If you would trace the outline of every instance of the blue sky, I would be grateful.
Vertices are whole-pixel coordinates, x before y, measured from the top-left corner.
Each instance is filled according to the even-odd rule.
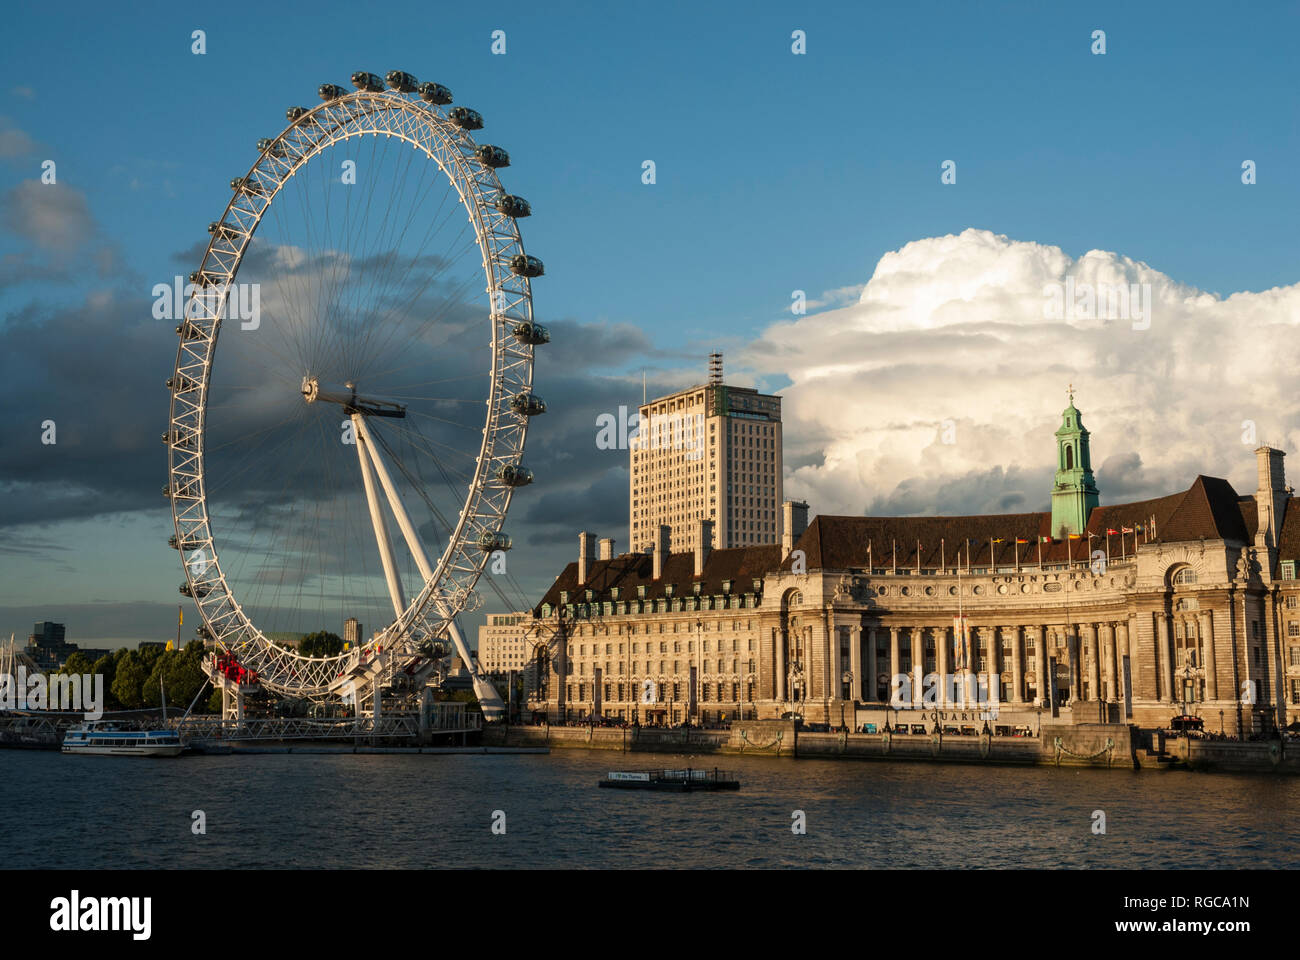
[[[640,375],[671,383],[715,345],[738,351],[789,316],[791,291],[821,292],[865,284],[881,256],[914,240],[978,228],[1080,254],[1092,249],[1119,251],[1184,284],[1223,295],[1292,284],[1300,257],[1300,122],[1298,118],[1300,6],[1289,4],[790,4],[545,4],[439,5],[395,1],[376,8],[358,4],[230,4],[186,9],[184,4],[17,6],[6,11],[0,132],[20,130],[29,146],[0,157],[0,188],[7,196],[54,158],[60,182],[79,191],[111,262],[111,276],[98,276],[87,259],[73,282],[8,281],[0,291],[0,329],[108,286],[144,298],[153,284],[191,270],[174,256],[200,242],[230,196],[227,184],[255,160],[254,142],[281,130],[287,106],[314,104],[319,82],[347,83],[351,71],[401,69],[445,84],[487,119],[479,141],[505,145],[514,160],[502,180],[534,205],[524,241],[548,266],[534,293],[540,320],[638,333],[643,349],[602,349],[595,337],[583,362],[609,389],[573,416],[588,423]],[[72,604],[99,600],[140,604],[111,637],[153,637],[153,610],[175,603],[176,556],[165,549],[166,511],[95,514],[42,525],[16,506],[7,535],[31,548],[0,555],[0,627],[23,633],[36,618],[76,617]],[[46,397],[94,384],[101,404],[152,402],[162,429],[165,393],[141,399],[95,379],[93,368],[74,384],[50,372],[47,392],[4,395],[29,440]],[[518,578],[539,593],[572,549],[539,545]],[[32,451],[14,434],[0,450],[0,485],[13,482]],[[19,255],[33,245],[9,209],[0,255]],[[790,381],[771,367],[752,375],[774,389]],[[622,461],[603,463],[607,492],[615,491]],[[1242,187],[1241,162],[1256,162],[1258,184]],[[940,163],[957,163],[957,184],[940,184]],[[490,53],[492,30],[506,31],[506,55]],[[206,30],[206,55],[189,52],[195,29]],[[791,54],[793,30],[806,31],[807,54]],[[530,442],[561,445],[570,441],[539,429]],[[1106,55],[1089,52],[1096,29],[1106,31]],[[655,161],[657,183],[641,183],[642,161]],[[83,621],[68,631],[87,640],[94,630]],[[167,378],[166,360],[145,382]]]

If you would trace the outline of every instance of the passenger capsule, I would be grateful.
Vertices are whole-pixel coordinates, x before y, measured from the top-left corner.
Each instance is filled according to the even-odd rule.
[[[514,326],[512,333],[518,342],[529,345],[538,345],[550,343],[549,328],[531,321],[521,321]]]
[[[190,283],[200,287],[206,287],[213,284],[214,279],[211,275],[204,271],[194,271],[189,276]]]
[[[316,122],[315,117],[311,116],[308,108],[301,106],[295,106],[288,109],[286,113],[286,117],[289,122],[294,123],[301,121],[306,124],[311,124]]]
[[[530,417],[546,413],[546,403],[541,397],[529,392],[523,392],[512,397],[510,403],[511,409],[517,414]]]
[[[531,214],[530,204],[522,197],[506,194],[499,198],[494,206],[499,213],[516,219],[526,217]]]
[[[197,339],[201,337],[202,333],[198,328],[188,321],[181,323],[175,329],[176,334],[188,340]]]
[[[203,584],[197,584],[192,589],[188,582],[180,586],[179,591],[181,594],[189,597],[200,598],[206,597],[211,591],[210,586]]]
[[[452,92],[446,87],[437,83],[427,82],[420,85],[419,92],[422,99],[427,102],[437,105],[446,105],[452,103],[453,99]]]
[[[388,86],[393,89],[403,93],[410,93],[415,91],[419,86],[418,80],[410,74],[400,71],[394,70],[388,72],[385,77]]]
[[[258,140],[256,145],[259,152],[276,157],[283,157],[285,154],[284,144],[270,138],[263,138]]]
[[[475,130],[483,128],[483,118],[478,112],[466,107],[460,106],[452,109],[448,115],[452,122],[463,129]]]
[[[478,547],[485,552],[507,551],[511,549],[512,543],[511,538],[503,533],[483,532],[478,539]]]
[[[210,235],[217,236],[226,239],[232,239],[239,234],[232,226],[218,222],[210,222],[207,229]]]
[[[375,74],[363,71],[357,71],[351,77],[351,82],[358,90],[370,92],[382,92],[384,89],[384,84],[381,78]]]
[[[513,464],[505,464],[497,471],[496,478],[508,487],[518,487],[530,484],[534,478],[532,471],[524,467]]]
[[[511,271],[514,275],[530,278],[538,277],[544,274],[544,266],[541,260],[529,255],[519,254],[512,258],[509,265]]]
[[[184,375],[170,377],[166,382],[167,388],[175,392],[186,392],[194,389],[197,385],[196,381],[192,378]]]
[[[319,86],[318,91],[318,95],[322,101],[327,102],[343,97],[347,91],[341,86],[330,83],[326,83]]]
[[[232,191],[239,192],[243,192],[254,195],[264,195],[265,191],[258,183],[247,178],[234,178],[230,183]]]
[[[476,147],[475,157],[485,166],[495,169],[510,166],[510,160],[508,152],[503,148],[494,145],[487,144]]]

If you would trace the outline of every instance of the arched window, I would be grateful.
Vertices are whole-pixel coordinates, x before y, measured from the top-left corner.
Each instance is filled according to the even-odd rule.
[[[1185,566],[1177,570],[1173,575],[1170,582],[1175,586],[1182,585],[1196,584],[1198,579],[1195,571],[1192,567]]]
[[[790,607],[800,606],[803,602],[802,595],[798,590],[789,594],[788,605]]]
[[[1067,446],[1065,451],[1066,455],[1065,469],[1070,470],[1074,468],[1073,447],[1071,446]]]

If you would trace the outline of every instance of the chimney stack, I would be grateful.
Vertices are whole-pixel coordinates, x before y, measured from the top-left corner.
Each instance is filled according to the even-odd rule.
[[[614,553],[614,538],[602,538],[598,541],[599,547],[598,559],[603,560],[609,560],[613,559]]]
[[[694,550],[694,577],[702,577],[707,558],[712,548],[714,522],[708,519],[704,519],[697,522]]]
[[[584,586],[587,582],[594,556],[595,535],[587,532],[580,532],[579,537],[580,548],[578,562],[578,586]]]
[[[799,539],[808,527],[808,503],[801,501],[788,500],[783,502],[782,509],[782,560],[790,555]]]
[[[1258,519],[1256,541],[1258,547],[1274,547],[1278,545],[1280,531],[1288,500],[1283,462],[1284,455],[1282,451],[1269,446],[1262,446],[1256,450],[1258,473],[1258,482],[1255,497]]]
[[[658,528],[653,549],[653,580],[657,581],[661,579],[665,562],[669,554],[671,528],[667,525],[660,524]]]

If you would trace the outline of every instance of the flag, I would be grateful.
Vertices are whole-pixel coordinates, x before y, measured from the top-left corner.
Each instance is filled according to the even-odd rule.
[[[183,626],[183,607],[178,605],[178,626]]]
[[[175,648],[174,641],[169,639],[167,642],[165,649],[167,651],[173,651]]]
[[[1069,540],[1077,540],[1082,538],[1080,534],[1069,534],[1068,537]]]
[[[1027,538],[1016,538],[1016,544],[1026,544],[1030,542]]]
[[[1039,536],[1039,543],[1049,543],[1053,542],[1051,536]]]
[[[1118,535],[1120,532],[1112,528],[1106,528],[1106,535]]]
[[[1122,534],[1130,534],[1134,532],[1134,528],[1126,527],[1121,527]]]
[[[1005,538],[995,538],[994,537],[993,542],[998,543],[1005,542]]]

